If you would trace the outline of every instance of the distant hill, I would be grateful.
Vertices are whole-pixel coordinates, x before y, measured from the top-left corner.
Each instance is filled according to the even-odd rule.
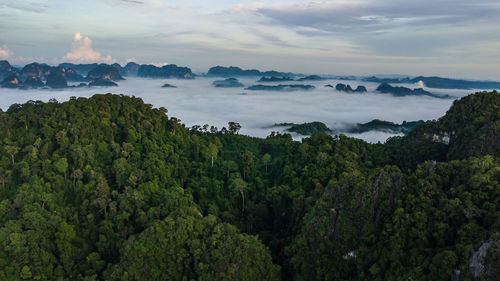
[[[417,83],[422,82],[425,86],[429,88],[448,89],[464,89],[462,90],[479,89],[489,90],[496,89],[500,89],[500,82],[488,81],[479,81],[456,79],[445,78],[439,77],[430,77],[420,76],[413,78],[407,77],[385,78],[381,78],[374,76],[369,77],[361,79],[366,82],[385,83],[393,84],[404,83]]]
[[[47,80],[51,74],[59,74],[63,76],[68,81],[78,82],[85,81],[84,77],[76,72],[73,68],[69,67],[60,66],[56,67],[45,64],[35,63],[30,63],[25,66],[19,71],[21,78],[26,79],[31,77],[35,77],[41,80]]]
[[[237,80],[239,79],[233,78],[227,78],[229,79],[221,80],[217,80],[212,83],[215,87],[224,88],[230,88],[239,87],[243,87],[244,85]]]
[[[347,132],[352,133],[362,133],[372,131],[379,131],[391,133],[402,133],[406,134],[413,130],[416,126],[425,123],[424,121],[413,121],[409,122],[405,121],[401,124],[397,124],[392,122],[380,120],[379,119],[375,119],[371,121],[366,123],[359,123],[355,126],[347,130]]]
[[[270,71],[261,71],[254,69],[244,70],[239,67],[232,66],[228,67],[220,66],[216,66],[209,69],[207,75],[212,76],[224,76],[222,77],[231,76],[264,76],[287,77],[293,77],[297,75],[293,73],[280,72],[272,70]]]
[[[486,81],[473,81],[454,79],[445,78],[437,77],[426,77],[420,76],[412,79],[411,80],[412,83],[417,83],[421,81],[425,84],[426,87],[432,88],[455,89],[468,89],[466,90],[475,89],[483,89],[487,90],[492,89],[500,89],[500,82]]]
[[[332,133],[334,132],[323,123],[318,121],[313,122],[304,123],[300,124],[290,123],[285,123],[275,124],[276,127],[290,127],[286,129],[286,131],[291,132],[293,132],[304,136],[308,136],[320,133]]]
[[[123,75],[128,76],[136,76],[140,67],[140,65],[134,62],[130,62],[124,67],[123,68]]]
[[[174,64],[170,64],[162,67],[158,67],[153,65],[141,65],[138,69],[137,74],[139,77],[154,78],[171,78],[186,79],[190,79],[194,78],[194,75],[189,67],[181,67]]]
[[[257,81],[260,82],[280,82],[295,81],[292,78],[288,77],[279,77],[273,76],[269,77],[263,76]]]
[[[322,77],[317,75],[310,75],[308,76],[297,79],[297,81],[320,81],[326,79]]]
[[[315,89],[315,86],[309,85],[294,84],[290,85],[281,85],[283,84],[277,85],[267,85],[257,84],[259,85],[254,85],[247,88],[246,87],[247,90],[258,91],[288,91],[307,90],[311,90]]]
[[[97,67],[99,65],[98,63],[86,64],[80,64],[66,63],[62,63],[58,66],[60,67],[71,68],[78,72],[79,74],[83,76],[87,76],[88,72],[93,69]]]
[[[0,63],[0,80],[2,80],[11,74],[16,73],[18,70],[15,68],[11,66],[9,62],[5,60],[1,60]]]
[[[120,74],[120,73],[119,69],[114,66],[111,66],[106,64],[102,64],[98,66],[89,71],[88,76],[87,74],[87,79],[92,80],[101,79],[99,80],[105,79],[115,81],[125,80],[124,79]]]
[[[391,94],[398,97],[409,96],[428,96],[438,98],[452,98],[448,95],[442,95],[434,94],[420,88],[411,89],[409,88],[399,86],[395,87],[392,86],[387,83],[382,83],[382,84],[378,86],[377,91],[383,94]]]
[[[362,93],[367,92],[366,86],[358,85],[356,89],[353,90],[351,86],[348,83],[347,85],[345,84],[340,83],[335,86],[335,88],[336,90],[348,93]],[[334,87],[331,85],[326,85],[326,87]]]

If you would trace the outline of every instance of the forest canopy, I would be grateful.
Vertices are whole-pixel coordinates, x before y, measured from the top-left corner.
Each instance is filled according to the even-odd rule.
[[[316,134],[297,143],[289,134],[273,134],[264,139],[238,135],[240,125],[232,121],[227,129],[187,128],[174,117],[168,117],[166,108],[154,108],[135,97],[107,94],[84,98],[72,98],[64,103],[35,101],[13,105],[5,112],[0,111],[0,280],[451,280],[494,280],[500,273],[500,110],[500,94],[496,92],[481,92],[456,100],[443,118],[420,124],[406,136],[392,138],[384,144],[371,144],[341,135]],[[487,250],[483,257],[477,252],[480,247]]]

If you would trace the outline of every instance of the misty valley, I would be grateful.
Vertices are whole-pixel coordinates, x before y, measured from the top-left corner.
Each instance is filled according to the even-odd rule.
[[[74,1],[52,0],[0,0],[0,281],[474,281],[500,281],[500,0],[290,0],[268,1],[242,0],[96,0]]]
[[[56,67],[43,64],[33,63],[17,69],[4,60],[0,65],[1,95],[0,108],[5,110],[14,103],[22,103],[32,100],[50,100],[67,101],[71,96],[90,97],[97,93],[116,93],[136,96],[155,106],[168,108],[170,114],[179,118],[188,126],[202,126],[206,124],[222,129],[229,122],[238,122],[242,125],[241,134],[264,138],[274,132],[290,132],[296,141],[311,134],[295,132],[273,124],[322,122],[330,134],[343,134],[359,138],[369,142],[383,142],[390,137],[403,135],[409,131],[391,126],[371,126],[358,131],[356,126],[378,120],[397,123],[436,119],[443,115],[454,100],[481,89],[472,87],[482,87],[486,89],[500,88],[500,83],[449,79],[436,77],[390,78],[298,74],[273,71],[246,70],[236,67],[212,67],[206,73],[194,74],[190,68],[171,65],[160,67],[130,63],[123,67],[118,64],[95,64],[79,65],[63,63]],[[435,88],[425,87],[428,82]]]

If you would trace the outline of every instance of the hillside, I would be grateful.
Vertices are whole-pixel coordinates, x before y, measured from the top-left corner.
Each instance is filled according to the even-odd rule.
[[[488,241],[497,241],[500,233],[500,133],[500,93],[484,91],[456,101],[444,117],[418,126],[406,136],[393,138],[385,144],[370,144],[354,138],[317,134],[300,142],[293,141],[289,134],[273,134],[264,139],[238,135],[239,124],[230,121],[228,128],[201,130],[197,127],[188,129],[174,117],[168,117],[166,108],[154,108],[138,98],[108,94],[84,98],[73,98],[67,102],[31,102],[13,105],[5,112],[0,113],[0,280],[281,280],[449,280],[458,274],[459,280],[471,280],[475,268],[469,264],[475,252]],[[485,267],[479,278],[490,280],[500,272],[500,253],[490,245],[488,258],[480,259],[480,265]]]

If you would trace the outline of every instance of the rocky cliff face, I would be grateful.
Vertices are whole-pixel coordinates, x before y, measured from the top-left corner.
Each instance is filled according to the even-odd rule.
[[[119,85],[109,79],[106,79],[98,78],[93,80],[89,83],[89,87],[99,86],[104,87],[115,87]]]
[[[14,74],[12,74],[3,79],[3,80],[0,85],[3,88],[17,88],[22,86],[22,82],[18,76]]]
[[[348,93],[363,93],[367,91],[366,87],[362,86],[358,86],[354,91],[352,88],[349,84],[345,85],[345,84],[339,83],[338,85],[337,83],[336,87],[335,87],[337,91],[340,91]]]
[[[11,74],[14,74],[17,70],[11,66],[9,62],[5,60],[1,60],[3,61],[0,61],[0,80],[2,80]]]
[[[134,62],[129,62],[123,69],[123,71],[124,75],[131,76],[136,76],[140,67],[141,66]]]
[[[56,89],[66,88],[68,86],[66,78],[62,74],[58,73],[52,73],[47,79],[47,86]]]
[[[24,81],[24,87],[29,88],[34,88],[32,89],[43,87],[45,86],[44,82],[39,78],[37,77],[30,77]]]
[[[124,80],[124,79],[120,74],[119,69],[110,65],[102,64],[88,72],[87,79],[92,80],[102,79],[107,80],[117,81]]]
[[[86,76],[90,70],[91,70],[98,66],[98,64],[97,63],[87,64],[79,64],[67,63],[63,63],[58,66],[60,67],[71,68],[73,69],[81,75]]]
[[[139,67],[137,75],[141,77],[156,78],[170,78],[189,79],[194,78],[194,75],[189,67],[180,67],[174,64],[170,65],[166,65],[160,68],[153,65],[142,65]]]
[[[32,63],[23,67],[23,68],[20,73],[22,78],[36,77],[45,81],[54,69],[54,67],[49,66],[49,65],[36,63]]]
[[[33,77],[44,81],[48,79],[51,74],[59,74],[64,76],[67,81],[73,81],[77,82],[85,80],[84,77],[77,73],[74,69],[62,66],[56,67],[50,66],[46,64],[32,63],[27,65],[21,70],[20,74],[21,78],[27,79]]]
[[[472,277],[476,280],[486,280],[490,281],[497,280],[496,278],[500,278],[500,273],[498,268],[500,265],[496,264],[494,260],[496,258],[498,259],[500,255],[500,248],[499,250],[500,239],[495,240],[489,240],[485,242],[480,246],[478,250],[473,253],[469,261],[469,267]],[[493,257],[493,260],[490,259]]]

